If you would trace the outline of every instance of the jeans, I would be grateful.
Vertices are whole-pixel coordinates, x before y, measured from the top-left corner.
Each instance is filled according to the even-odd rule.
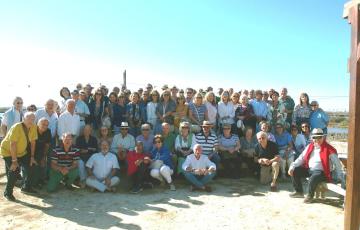
[[[215,162],[217,169],[220,163],[221,159],[218,153],[212,153],[207,156],[211,156],[209,158],[214,164]]]
[[[183,171],[185,172],[183,173],[185,177],[190,183],[194,185],[198,188],[202,188],[212,180],[216,173],[210,173],[206,175],[195,175],[194,173],[190,172]]]
[[[7,182],[6,187],[4,193],[4,195],[9,195],[13,194],[13,189],[17,180],[17,176],[18,172],[10,170],[10,169],[12,162],[12,158],[10,157],[4,157],[5,164],[6,170]],[[17,158],[19,166],[22,168],[23,176],[23,181],[22,188],[29,188],[31,185],[30,177],[29,176],[30,154],[26,154],[26,155]]]
[[[293,185],[293,186],[296,192],[303,193],[303,189],[302,185],[301,178],[309,177],[308,194],[308,196],[313,197],[317,186],[319,183],[327,181],[326,180],[326,179],[323,171],[317,170],[312,171],[303,167],[296,167],[293,173],[292,181]]]
[[[80,159],[79,161],[78,159],[78,166],[80,181],[82,181],[82,182],[86,180],[87,176],[86,165],[85,167],[86,162],[84,162],[84,161]]]

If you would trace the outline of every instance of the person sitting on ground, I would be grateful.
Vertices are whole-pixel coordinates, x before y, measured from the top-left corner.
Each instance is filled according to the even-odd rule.
[[[196,144],[195,139],[195,135],[193,135],[190,131],[190,123],[188,122],[181,122],[180,125],[179,130],[180,132],[175,141],[175,151],[177,156],[178,164],[177,170],[177,174],[179,174],[183,172],[182,167],[183,162],[184,162],[186,157],[192,153],[194,145]]]
[[[307,145],[306,142],[304,135],[298,132],[298,128],[296,125],[292,125],[291,128],[291,135],[292,139],[293,149],[295,153],[294,156],[294,160],[296,160],[298,156],[302,153],[306,146]]]
[[[276,132],[275,135],[276,143],[278,147],[280,158],[280,164],[282,175],[282,179],[286,179],[286,167],[289,167],[290,165],[294,160],[294,155],[292,141],[291,136],[284,128],[283,123],[277,123],[275,127]]]
[[[126,155],[128,151],[133,151],[135,147],[135,139],[132,135],[128,133],[129,126],[127,122],[122,122],[120,128],[120,133],[114,136],[113,139],[111,146],[111,152],[117,155],[119,162],[124,164],[125,167],[124,160],[126,159]]]
[[[97,139],[93,136],[91,135],[92,131],[92,127],[89,125],[85,125],[84,129],[83,130],[83,134],[76,139],[76,148],[78,148],[80,152],[80,159],[78,163],[79,174],[80,180],[80,187],[83,188],[85,187],[85,181],[87,177],[86,171],[87,171],[85,166],[90,157],[95,153],[98,152],[98,144]]]
[[[277,146],[274,142],[268,141],[267,137],[267,133],[261,131],[256,134],[259,143],[256,145],[255,150],[255,156],[257,159],[259,165],[258,166],[258,173],[259,171],[260,173],[263,169],[265,173],[267,169],[269,172],[271,168],[271,183],[270,185],[271,191],[276,191],[276,183],[279,172],[279,165],[280,157],[278,154],[278,150]],[[261,177],[262,175],[259,173],[260,177],[260,182],[265,183],[267,183],[267,181],[263,181]],[[263,175],[266,176],[268,175]]]
[[[171,192],[176,190],[175,186],[172,181],[171,175],[174,173],[173,168],[173,164],[171,158],[171,154],[167,147],[163,145],[163,137],[160,135],[156,135],[154,138],[154,148],[151,153],[150,175],[161,182],[164,182],[165,179],[168,184],[169,184]]]
[[[260,130],[266,133],[267,133],[267,138],[268,140],[273,142],[276,143],[276,141],[275,137],[270,131],[270,127],[268,122],[266,121],[261,121],[259,125],[260,125]]]
[[[216,165],[210,161],[208,157],[202,154],[202,148],[200,144],[195,144],[193,149],[194,153],[187,156],[185,161],[182,166],[184,173],[185,178],[192,184],[189,190],[193,191],[197,189],[205,191],[210,192],[212,191],[211,187],[207,185],[214,177],[216,173]]]
[[[150,164],[150,156],[148,151],[144,153],[144,149],[143,144],[141,141],[136,141],[135,151],[129,151],[127,155],[127,160],[128,166],[127,175],[131,178],[132,182],[132,187],[131,192],[135,194],[141,192],[143,189],[145,185],[149,185],[152,189],[152,185],[149,178],[150,172],[149,166]]]
[[[240,176],[241,164],[241,160],[239,151],[241,146],[240,147],[240,142],[238,136],[233,134],[231,134],[231,125],[229,124],[223,124],[223,134],[220,135],[218,140],[219,142],[219,148],[218,146],[220,157],[221,155],[221,160],[224,167],[224,173],[227,178],[238,179]]]
[[[36,140],[35,149],[35,161],[38,163],[33,165],[31,170],[32,174],[31,178],[32,187],[38,188],[40,189],[45,182],[46,174],[46,161],[51,140],[51,132],[49,128],[48,129],[49,123],[49,121],[44,117],[40,118],[37,124],[37,129],[38,139]]]
[[[217,152],[218,150],[218,139],[215,134],[211,133],[210,131],[213,125],[208,121],[204,121],[202,125],[202,132],[199,133],[195,135],[195,139],[196,143],[201,145],[203,150],[203,154],[209,157],[209,159],[213,162],[218,166],[221,160],[220,157]]]
[[[51,167],[48,184],[47,185],[47,192],[54,192],[57,188],[61,181],[64,181],[67,189],[72,190],[75,188],[72,185],[75,180],[79,175],[78,168],[78,162],[80,158],[80,154],[79,149],[72,147],[73,138],[71,133],[64,133],[62,137],[62,147],[54,149],[52,154],[51,161]]]
[[[252,127],[246,127],[244,132],[245,136],[240,138],[240,143],[241,149],[240,151],[242,160],[246,164],[251,175],[256,175],[256,164],[254,159],[255,149],[256,144],[258,143],[253,131]]]
[[[312,112],[310,116],[310,123],[311,129],[317,128],[321,128],[326,135],[327,133],[327,128],[329,121],[329,117],[327,113],[319,107],[319,103],[316,101],[312,101],[310,104]]]
[[[109,143],[106,141],[102,141],[100,144],[101,152],[93,154],[90,158],[86,163],[86,167],[88,176],[86,180],[86,185],[95,189],[101,192],[109,191],[116,192],[116,186],[119,184],[120,180],[117,173],[120,168],[116,157],[113,153],[109,152]]]
[[[292,177],[292,181],[295,192],[289,195],[292,197],[304,197],[303,193],[303,189],[301,179],[309,176],[308,194],[304,200],[305,203],[312,203],[315,191],[319,183],[324,182],[331,182],[333,178],[330,171],[333,165],[338,178],[343,178],[342,171],[341,163],[337,155],[336,149],[328,143],[327,143],[325,139],[325,135],[322,129],[316,128],[312,130],[311,137],[313,142],[309,144],[297,159],[297,160],[292,163],[289,169],[288,174]]]
[[[19,170],[20,165],[23,173],[23,180],[21,192],[26,193],[37,193],[31,186],[31,179],[29,175],[29,166],[32,166],[37,163],[35,160],[35,143],[38,137],[37,134],[37,127],[34,123],[35,117],[34,113],[30,112],[26,112],[24,116],[24,121],[14,124],[7,133],[1,144],[0,152],[5,162],[7,181],[6,186],[4,192],[4,196],[7,200],[12,201],[16,200],[13,194],[13,189],[18,176]]]
[[[141,127],[141,135],[140,135],[136,137],[136,141],[141,141],[143,144],[144,152],[149,153],[150,153],[153,148],[153,141],[154,137],[151,133],[151,128],[150,124],[142,124]]]

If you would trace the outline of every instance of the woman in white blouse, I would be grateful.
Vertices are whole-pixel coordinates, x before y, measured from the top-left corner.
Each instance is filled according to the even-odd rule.
[[[218,104],[218,111],[220,127],[220,132],[222,132],[222,125],[225,124],[229,124],[232,126],[231,129],[232,133],[235,133],[236,131],[235,120],[234,122],[235,113],[234,106],[230,98],[230,96],[229,91],[226,91],[226,90],[222,93],[221,97],[221,101]]]

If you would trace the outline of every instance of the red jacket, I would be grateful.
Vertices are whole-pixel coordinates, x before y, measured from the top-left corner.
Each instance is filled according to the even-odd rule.
[[[328,182],[331,182],[332,178],[331,179],[330,166],[329,156],[334,153],[336,154],[337,153],[336,149],[329,144],[325,141],[324,141],[322,145],[320,147],[320,157],[324,171],[325,177],[327,178]],[[314,149],[314,143],[310,143],[304,158],[305,160],[304,166],[305,168],[309,168],[309,164],[310,156]]]
[[[137,153],[134,151],[129,151],[126,158],[127,158],[128,167],[127,174],[130,175],[134,174],[137,170],[137,164],[136,166],[135,162],[140,159],[144,159],[144,157],[149,157],[149,155],[147,154],[141,153]]]

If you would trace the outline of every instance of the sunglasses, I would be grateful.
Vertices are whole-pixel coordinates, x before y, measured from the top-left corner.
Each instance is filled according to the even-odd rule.
[[[15,104],[23,104],[23,102],[18,102]]]
[[[314,140],[318,140],[322,138],[322,136],[316,136],[311,138]]]

